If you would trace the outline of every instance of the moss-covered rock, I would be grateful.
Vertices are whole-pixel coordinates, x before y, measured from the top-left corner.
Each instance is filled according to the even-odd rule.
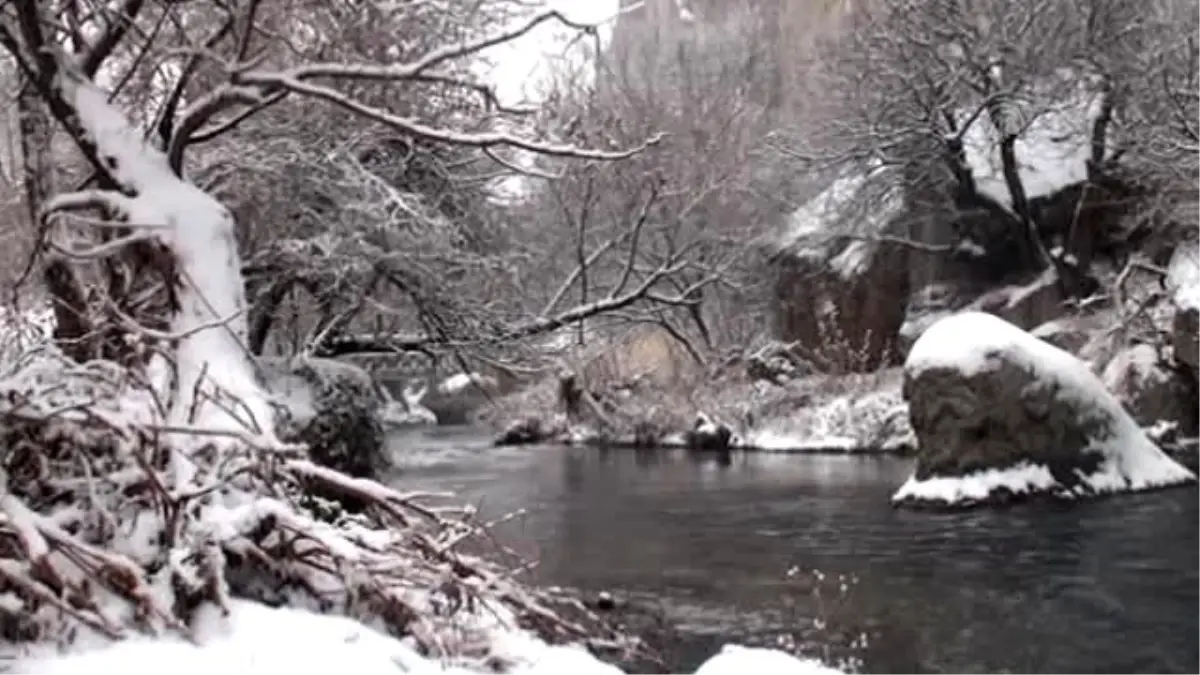
[[[281,440],[307,444],[313,461],[356,477],[374,477],[387,466],[384,418],[389,407],[396,405],[363,368],[329,359],[300,357],[292,359],[260,359],[258,363],[265,387],[273,397],[277,413],[276,424]]]

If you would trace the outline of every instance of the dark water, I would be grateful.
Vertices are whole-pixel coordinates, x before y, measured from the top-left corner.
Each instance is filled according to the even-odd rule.
[[[1037,505],[951,515],[892,510],[887,498],[908,474],[908,463],[895,459],[834,456],[735,455],[726,463],[713,456],[573,448],[490,449],[479,437],[442,431],[395,441],[401,467],[395,482],[406,487],[454,490],[493,516],[524,507],[529,514],[502,527],[501,537],[526,556],[540,560],[536,581],[653,600],[686,632],[720,642],[792,639],[805,653],[845,667],[874,672],[1197,672],[1200,592],[1197,490],[1184,488],[1058,507]],[[675,667],[695,667],[703,654],[685,654]]]

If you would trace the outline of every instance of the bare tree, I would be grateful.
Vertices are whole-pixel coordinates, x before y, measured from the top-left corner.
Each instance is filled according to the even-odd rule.
[[[580,144],[625,143],[650,133],[664,132],[665,138],[654,151],[617,164],[561,167],[543,159],[538,168],[557,177],[544,181],[528,200],[529,228],[522,238],[549,253],[565,283],[542,285],[544,301],[553,306],[567,298],[583,298],[653,269],[665,260],[682,259],[686,264],[661,285],[683,303],[658,303],[663,291],[651,294],[629,312],[605,315],[604,322],[657,323],[683,340],[697,359],[706,362],[710,351],[744,344],[764,331],[763,313],[753,309],[765,300],[759,240],[782,210],[778,190],[787,178],[767,169],[761,152],[764,140],[779,120],[769,96],[774,71],[761,17],[749,3],[732,3],[721,14],[655,24],[664,17],[658,12],[622,15],[613,44],[598,60],[595,91],[574,86],[568,76],[557,83],[548,105],[565,134]]]
[[[108,357],[85,365],[63,363],[57,355],[35,354],[35,376],[5,380],[0,412],[17,453],[5,465],[25,467],[33,479],[10,479],[3,499],[4,582],[30,604],[117,638],[125,624],[184,629],[191,610],[207,600],[224,606],[231,591],[225,569],[243,563],[312,592],[323,605],[338,595],[347,610],[382,618],[396,633],[413,633],[418,613],[404,597],[415,581],[435,589],[451,576],[481,580],[548,633],[581,635],[579,624],[559,621],[536,596],[499,578],[492,567],[451,551],[475,530],[381,486],[314,465],[275,436],[273,413],[247,348],[250,325],[234,213],[198,181],[219,180],[218,173],[192,172],[198,144],[221,138],[266,108],[313,100],[390,130],[407,141],[487,151],[507,147],[584,162],[625,159],[645,149],[645,140],[623,148],[598,150],[504,130],[495,121],[509,114],[492,102],[478,108],[446,109],[435,123],[388,104],[383,90],[468,91],[487,100],[489,93],[465,65],[478,53],[551,21],[571,25],[554,11],[508,23],[510,3],[484,3],[504,21],[476,27],[468,21],[481,4],[399,3],[386,11],[370,3],[162,2],[8,2],[0,7],[0,40],[39,99],[88,165],[75,190],[32,178],[28,204],[39,216],[43,254],[98,282],[83,300],[49,289],[91,325],[79,355]],[[339,31],[386,21],[427,26],[462,21],[463,30],[438,29],[442,42],[421,43],[413,52],[351,60],[342,53],[321,57],[321,41]],[[371,504],[367,518],[393,538],[383,548],[357,544],[334,527],[323,529],[291,500],[315,486]],[[159,534],[131,555],[109,551],[123,518],[150,517]],[[39,512],[38,485],[85,485],[72,494],[86,507],[58,519]],[[402,194],[386,205],[409,205],[423,222],[440,223],[438,205],[407,202]],[[328,25],[283,18],[292,10],[336,15]],[[103,593],[126,600],[131,611],[113,615],[95,599]],[[524,324],[526,332],[572,319],[569,313]],[[330,162],[339,171],[354,172],[367,158]],[[444,649],[435,636],[417,636],[432,650]],[[462,585],[453,594],[460,600],[478,592]],[[28,127],[25,137],[32,144],[45,130]],[[51,368],[58,379],[48,384],[40,368]],[[30,146],[27,161],[47,160]]]
[[[1010,273],[1036,271],[1054,265],[1072,293],[1084,293],[1095,286],[1084,282],[1097,248],[1145,231],[1123,216],[1138,215],[1143,223],[1148,208],[1162,215],[1161,197],[1194,201],[1194,185],[1166,177],[1194,174],[1195,153],[1187,154],[1191,125],[1180,121],[1195,116],[1195,96],[1181,94],[1194,79],[1194,16],[1184,16],[1186,2],[1146,5],[1120,0],[1080,4],[1048,0],[914,3],[906,0],[888,0],[856,8],[821,51],[823,77],[813,78],[814,93],[828,103],[779,144],[782,151],[813,171],[863,173],[872,164],[893,169],[876,175],[883,181],[902,174],[914,222],[957,223],[959,241],[932,241],[919,231],[913,237],[927,243],[980,245]]]

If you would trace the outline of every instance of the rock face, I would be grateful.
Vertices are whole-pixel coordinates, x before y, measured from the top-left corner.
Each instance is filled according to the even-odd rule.
[[[834,180],[827,188],[789,216],[775,259],[774,301],[775,337],[783,342],[798,343],[801,355],[813,361],[822,371],[836,373],[873,371],[886,364],[899,362],[898,336],[905,319],[910,283],[909,247],[889,242],[890,237],[906,238],[905,226],[898,219],[904,207],[902,176],[888,168],[877,166],[864,173],[851,173]]]
[[[366,371],[356,366],[329,359],[315,358],[259,359],[265,389],[275,398],[279,433],[283,440],[306,443],[313,461],[356,477],[373,477],[387,465],[385,451],[385,418],[395,417],[395,404]]]
[[[916,472],[892,499],[900,505],[967,506],[999,502],[1039,494],[1066,498],[1171,485],[1194,480],[1194,476],[1156,447],[1086,365],[1067,353],[1037,339],[1000,318],[985,313],[965,312],[948,316],[929,328],[914,345],[905,365],[904,397],[908,400],[911,421],[918,443]]]
[[[1163,423],[1173,423],[1184,436],[1196,436],[1198,413],[1194,387],[1182,372],[1172,367],[1153,345],[1137,344],[1122,350],[1108,363],[1102,375],[1103,382],[1143,428]]]
[[[1200,376],[1200,250],[1195,241],[1190,241],[1180,245],[1173,254],[1168,267],[1167,287],[1171,295],[1175,310],[1171,334],[1175,361],[1190,367],[1194,376]]]
[[[905,319],[908,288],[907,254],[899,246],[881,245],[869,248],[863,242],[850,242],[827,262],[806,257],[786,255],[778,259],[775,286],[776,319],[776,337],[783,342],[798,342],[805,352],[818,354],[825,369],[835,372],[866,372],[897,361],[899,352],[898,336]]]
[[[966,309],[970,311],[981,311],[995,315],[1016,326],[1025,330],[1030,330],[1060,317],[1064,314],[1064,302],[1066,298],[1063,293],[1057,275],[1051,270],[1026,284],[1004,286],[984,294],[969,305]]]

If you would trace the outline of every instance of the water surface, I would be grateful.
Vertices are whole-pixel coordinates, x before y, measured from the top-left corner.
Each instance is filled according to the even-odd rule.
[[[539,560],[535,581],[652,600],[689,634],[708,640],[693,653],[684,652],[673,666],[694,668],[712,646],[727,640],[792,640],[808,653],[842,665],[877,672],[1198,672],[1197,646],[1200,567],[1197,490],[1190,487],[1063,506],[1034,505],[952,514],[892,510],[887,497],[908,476],[909,463],[891,458],[738,454],[723,460],[713,455],[553,447],[493,448],[472,432],[439,431],[395,439],[399,467],[394,482],[406,488],[452,490],[493,516],[524,508],[528,514],[499,528],[501,538],[524,555]]]

